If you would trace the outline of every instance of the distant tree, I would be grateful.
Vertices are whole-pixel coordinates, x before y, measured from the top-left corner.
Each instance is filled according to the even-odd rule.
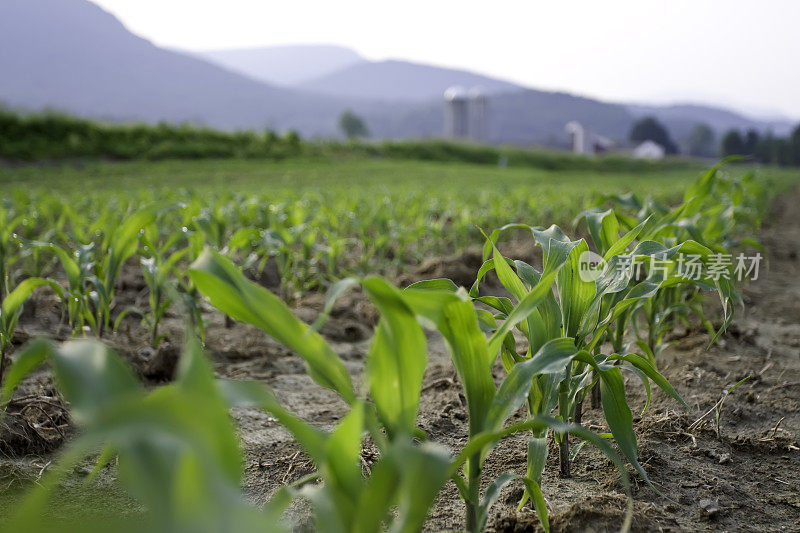
[[[787,153],[788,164],[800,166],[800,125],[798,125],[791,134],[788,140],[788,145],[786,149]]]
[[[743,149],[745,154],[755,156],[757,151],[760,140],[760,136],[757,130],[753,129],[749,129],[745,134],[743,141]]]
[[[348,139],[352,139],[369,136],[369,132],[363,119],[351,111],[346,109],[339,117],[339,127],[342,132]]]
[[[667,154],[674,154],[678,153],[677,147],[670,137],[668,130],[659,122],[653,117],[645,117],[635,123],[629,135],[630,140],[636,142],[652,141],[662,146]]]
[[[759,139],[754,154],[757,160],[760,162],[768,164],[777,163],[778,157],[776,143],[776,139],[771,131],[767,131],[765,135]]]
[[[785,138],[780,138],[775,140],[774,150],[775,158],[773,161],[780,166],[789,166],[793,164],[794,151],[789,140]]]
[[[300,153],[301,145],[302,141],[299,134],[296,130],[290,129],[284,133],[283,138],[283,143],[289,153],[294,154]]]
[[[263,133],[263,139],[266,145],[272,146],[278,143],[279,137],[277,133],[273,130],[269,128],[266,128]]]
[[[724,158],[731,155],[745,155],[744,142],[739,131],[733,129],[730,130],[723,136],[721,144],[721,153]]]
[[[688,149],[689,155],[700,157],[712,157],[716,155],[715,136],[714,132],[708,124],[702,123],[698,123],[693,129],[690,135],[688,143]]]

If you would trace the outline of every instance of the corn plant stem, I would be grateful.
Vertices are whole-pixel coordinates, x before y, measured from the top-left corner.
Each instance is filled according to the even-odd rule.
[[[8,286],[7,281],[7,275],[5,266],[4,261],[0,257],[0,306],[3,302],[7,293]]]
[[[570,477],[570,472],[569,441],[567,433],[559,433],[557,439],[559,446],[559,461],[560,473],[562,477]],[[559,396],[558,409],[561,420],[565,423],[569,423],[569,386],[568,382],[570,373],[568,366],[565,379],[559,383]]]
[[[649,304],[647,319],[648,323],[648,345],[652,353],[655,353],[657,342],[657,333],[656,316],[658,307],[656,303],[659,297],[657,293]]]
[[[0,345],[0,385],[2,387],[5,368],[5,363],[7,348],[4,341],[1,347]]]
[[[598,385],[599,381],[599,377],[594,369],[592,372],[592,379],[595,384],[591,390],[591,407],[594,409],[600,409],[602,404],[601,401],[601,394],[600,389]]]
[[[614,353],[622,353],[622,344],[624,336],[626,322],[623,316],[618,319],[615,325],[615,332],[612,341]],[[591,405],[593,409],[602,409],[602,401],[599,383],[599,376],[594,369],[592,372],[592,381],[594,384],[591,389],[590,395],[591,397]],[[597,356],[600,352],[600,346],[595,346],[593,350],[594,355]],[[606,333],[607,337],[612,337],[611,333]]]
[[[468,465],[468,498],[466,502],[466,530],[472,533],[479,533],[478,515],[480,499],[480,484],[481,468],[480,463],[481,453],[476,453],[469,458]]]
[[[618,318],[615,325],[615,332],[612,341],[612,346],[614,353],[622,353],[623,347],[625,328],[626,322],[625,317],[626,313],[622,313],[624,314]]]
[[[582,416],[583,404],[584,400],[582,399],[578,401],[575,408],[574,421],[576,424],[581,425],[582,423]]]

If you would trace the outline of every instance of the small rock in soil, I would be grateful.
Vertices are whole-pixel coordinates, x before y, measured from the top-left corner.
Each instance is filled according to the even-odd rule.
[[[716,520],[718,518],[720,510],[717,502],[713,500],[708,499],[704,499],[699,502],[700,513],[701,517],[712,520]]]

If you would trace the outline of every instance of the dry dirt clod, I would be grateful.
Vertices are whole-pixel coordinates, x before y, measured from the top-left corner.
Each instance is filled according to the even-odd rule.
[[[155,351],[148,349],[143,355],[147,358],[142,371],[143,375],[150,379],[158,381],[171,381],[175,373],[180,355],[180,350],[175,346],[169,343],[164,343]]]
[[[720,511],[719,505],[716,501],[708,499],[704,499],[699,501],[699,512],[702,518],[710,520],[715,520],[718,518]]]

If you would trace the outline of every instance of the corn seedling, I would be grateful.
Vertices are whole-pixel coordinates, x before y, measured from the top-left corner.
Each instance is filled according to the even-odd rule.
[[[78,462],[101,451],[95,471],[115,457],[120,484],[149,510],[135,526],[144,530],[164,532],[181,531],[270,531],[278,529],[272,520],[244,501],[238,489],[243,470],[238,439],[228,412],[229,406],[198,344],[190,341],[181,361],[176,382],[147,394],[121,359],[96,341],[72,341],[59,345],[36,339],[21,351],[2,389],[0,404],[5,404],[22,378],[42,363],[48,362],[55,375],[61,392],[70,405],[71,415],[80,425],[81,431],[35,489],[18,505],[7,527],[17,531],[46,531],[54,526],[46,521],[48,499]],[[132,527],[121,522],[119,517],[107,516],[108,523],[79,522],[81,528]]]
[[[741,302],[733,282],[733,264],[721,269],[717,264],[717,273],[712,277],[708,275],[708,265],[715,258],[746,246],[762,250],[760,243],[749,237],[741,237],[758,226],[765,207],[764,185],[749,173],[739,179],[725,178],[720,171],[727,159],[705,173],[685,192],[683,203],[670,211],[651,199],[640,200],[634,195],[612,197],[613,202],[619,204],[628,214],[618,216],[622,226],[645,225],[640,238],[656,241],[670,248],[683,241],[692,240],[701,244],[712,253],[692,254],[699,262],[691,268],[699,267],[706,275],[696,279],[694,284],[686,284],[662,291],[630,312],[641,311],[647,326],[647,337],[641,339],[653,355],[658,353],[664,334],[671,330],[678,321],[688,323],[688,313],[694,313],[713,335],[713,343],[732,320],[734,305]],[[700,290],[717,290],[723,302],[724,320],[716,334],[703,311]],[[598,216],[599,211],[591,210],[584,214],[591,228],[592,220]]]
[[[531,414],[527,421],[504,428],[505,421],[527,400],[534,403],[543,400],[532,384],[551,381],[551,376],[559,375],[575,361],[589,356],[569,338],[556,338],[545,343],[530,357],[507,369],[508,374],[498,389],[495,385],[492,370],[496,354],[511,328],[526,320],[548,293],[549,286],[559,267],[553,266],[546,276],[509,311],[507,322],[487,340],[483,329],[494,326],[494,318],[486,311],[476,310],[467,293],[447,280],[434,280],[415,284],[404,291],[408,302],[445,337],[466,398],[469,420],[469,441],[461,455],[465,464],[464,477],[453,477],[466,504],[466,522],[468,531],[481,531],[485,525],[489,509],[496,499],[503,485],[514,480],[521,481],[532,499],[542,525],[548,530],[547,507],[540,489],[541,470],[528,476],[505,474],[495,480],[481,499],[480,494],[481,470],[486,457],[499,439],[516,432],[531,431],[539,437],[552,429],[564,435],[573,433],[597,446],[615,461],[623,474],[623,482],[627,486],[626,474],[616,454],[602,439],[578,426],[569,425],[566,419],[558,420],[549,417],[549,411],[542,410]],[[538,449],[541,440],[531,445]]]
[[[25,218],[24,214],[16,215],[12,209],[0,208],[0,302],[1,304],[9,292],[12,281],[12,268],[19,259],[19,246],[15,237],[14,230],[22,223]]]
[[[45,285],[49,286],[63,299],[63,293],[60,286],[51,280],[42,278],[28,278],[20,283],[16,288],[7,295],[0,305],[0,385],[2,385],[7,353],[11,346],[23,305],[36,289]]]
[[[148,287],[149,313],[145,314],[144,321],[150,330],[151,334],[151,348],[156,349],[165,337],[159,334],[159,324],[172,303],[172,294],[175,290],[170,279],[176,268],[177,263],[189,252],[188,248],[179,249],[170,253],[182,235],[178,233],[160,247],[154,243],[157,236],[155,226],[149,225],[143,232],[140,238],[143,248],[143,255],[140,259],[143,277]],[[124,314],[119,315],[118,323]]]

